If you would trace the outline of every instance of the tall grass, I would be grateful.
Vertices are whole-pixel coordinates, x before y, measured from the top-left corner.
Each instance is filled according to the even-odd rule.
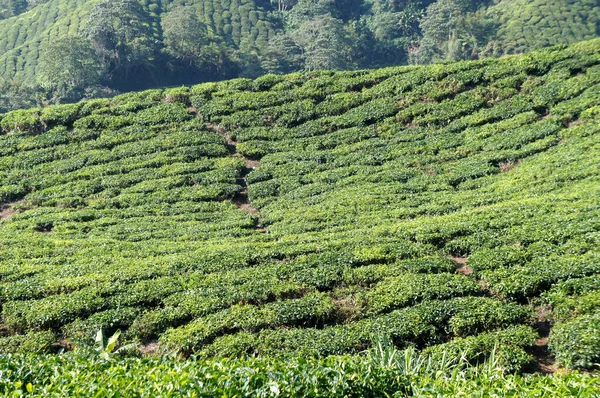
[[[21,396],[42,397],[50,396],[67,397],[114,397],[118,396],[135,397],[351,397],[491,397],[597,397],[600,390],[600,379],[597,375],[574,372],[558,376],[542,376],[506,374],[498,362],[495,349],[485,362],[474,365],[469,363],[464,356],[435,361],[412,348],[397,350],[386,337],[376,340],[373,348],[361,355],[347,356],[334,356],[323,359],[293,357],[286,359],[252,358],[238,359],[216,358],[208,360],[180,360],[168,358],[126,358],[113,354],[108,358],[82,350],[61,355],[38,356],[28,355],[0,355],[0,396],[7,397]]]

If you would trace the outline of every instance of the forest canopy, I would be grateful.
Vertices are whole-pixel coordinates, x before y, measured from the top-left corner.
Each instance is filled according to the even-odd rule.
[[[600,6],[592,0],[243,0],[0,0],[0,84],[4,89],[0,101],[0,113],[16,107],[75,101],[84,98],[108,96],[120,92],[242,77],[254,78],[264,74],[320,70],[346,70],[473,59],[516,53],[594,38],[600,34]]]

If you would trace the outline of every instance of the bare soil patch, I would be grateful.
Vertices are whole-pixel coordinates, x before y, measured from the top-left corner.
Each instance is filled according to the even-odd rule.
[[[260,214],[260,211],[252,206],[248,199],[247,194],[242,193],[237,195],[232,199],[232,201],[239,209],[247,212],[252,215],[256,215]]]
[[[139,351],[145,356],[149,356],[153,355],[157,353],[159,349],[159,345],[157,341],[153,341],[149,343],[140,347],[139,346]]]
[[[68,339],[64,339],[57,343],[58,348],[63,350],[66,351],[72,351],[75,347]]]
[[[568,127],[570,128],[578,126],[583,124],[584,122],[581,120],[576,120],[568,123]]]
[[[534,346],[528,349],[529,354],[533,356],[534,360],[530,367],[526,370],[530,372],[546,374],[553,374],[558,370],[558,366],[556,365],[554,356],[550,352],[548,348],[548,337],[540,337],[536,342]]]
[[[506,162],[501,162],[499,165],[499,172],[502,173],[507,172],[511,170],[518,165],[519,162],[517,161],[504,161]]]
[[[351,321],[358,318],[360,314],[360,309],[354,299],[350,297],[342,297],[340,298],[334,299],[333,303],[336,307],[335,312],[335,317],[339,319],[342,322],[346,322]]]
[[[234,140],[230,134],[227,134],[223,127],[216,124],[208,122],[204,124],[209,130],[217,133],[226,139],[226,146],[231,156],[241,158],[245,164],[245,168],[236,182],[242,187],[242,191],[234,196],[232,199],[232,203],[239,209],[253,215],[259,215],[260,211],[251,205],[248,195],[248,186],[246,178],[250,171],[259,167],[261,162],[255,159],[249,158],[238,152],[237,148],[238,142]],[[255,229],[260,232],[267,232],[266,229],[258,224]]]
[[[17,212],[10,207],[0,207],[0,220],[8,219],[17,213]]]
[[[207,122],[203,124],[206,126],[205,127],[209,130],[220,134],[224,134],[225,132],[223,127],[218,125],[214,123]]]
[[[468,276],[472,275],[473,271],[471,267],[468,264],[468,258],[464,257],[459,257],[451,256],[450,259],[455,263],[456,269],[457,272],[465,275]]]
[[[24,202],[14,202],[10,203],[0,204],[0,221],[3,220],[11,218],[14,215],[19,213],[19,210],[15,209],[14,207],[19,204],[21,204]]]
[[[552,374],[560,370],[556,363],[554,355],[550,351],[548,347],[548,337],[551,329],[549,320],[548,322],[549,309],[545,307],[536,307],[537,318],[534,327],[538,332],[539,336],[534,345],[527,350],[529,354],[533,356],[533,361],[525,371],[533,373]]]
[[[228,145],[238,146],[238,142],[232,139],[231,135],[227,134],[223,134],[224,138],[225,138]]]
[[[251,158],[244,157],[244,161],[245,161],[247,167],[251,169],[255,169],[259,167],[260,167],[261,164],[260,161],[253,159],[249,159]]]

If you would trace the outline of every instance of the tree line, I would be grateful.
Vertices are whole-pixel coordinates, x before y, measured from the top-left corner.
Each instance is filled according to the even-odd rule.
[[[245,25],[259,23],[233,15],[240,2],[225,0],[218,4],[231,4],[230,8],[219,15],[216,11],[213,20],[226,16],[239,25],[240,31],[249,32],[243,37],[235,37],[229,24],[221,33],[198,14],[198,0],[155,1],[154,8],[135,0],[101,0],[94,6],[77,34],[54,38],[41,48],[37,64],[35,82],[22,82],[0,79],[0,111],[37,104],[75,101],[84,98],[108,96],[118,92],[239,77],[254,77],[267,73],[284,73],[325,69],[336,70],[379,67],[407,64],[423,64],[444,60],[476,59],[485,56],[503,54],[493,37],[499,23],[485,11],[492,0],[255,0],[254,8],[266,10],[266,21],[272,29],[253,36],[250,27]],[[48,0],[0,0],[0,19],[19,14]],[[204,7],[220,0],[205,0]],[[250,19],[257,19],[257,13],[250,12]]]

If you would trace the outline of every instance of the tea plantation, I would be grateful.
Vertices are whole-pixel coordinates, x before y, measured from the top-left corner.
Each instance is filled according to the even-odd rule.
[[[560,0],[556,1],[540,0],[501,0],[486,10],[486,14],[491,18],[498,18],[499,27],[495,38],[497,42],[494,46],[506,54],[529,51],[533,49],[539,49],[551,45],[572,43],[576,41],[592,39],[600,35],[600,11],[596,0]]]
[[[112,98],[0,114],[0,391],[2,395],[123,396],[361,396],[458,395],[475,390],[488,395],[551,396],[594,396],[599,390],[600,330],[600,39],[498,59],[348,72],[275,75],[127,94]],[[99,330],[107,337],[120,330],[121,357],[104,344],[101,355],[90,349]],[[536,371],[551,373],[558,369],[560,376],[538,376]],[[453,368],[451,375],[435,370]]]
[[[35,82],[35,74],[39,56],[44,46],[61,38],[80,34],[93,9],[100,1],[96,0],[46,0],[26,13],[4,20],[0,20],[0,77],[7,79],[14,79],[30,84]],[[247,45],[266,45],[269,36],[273,34],[274,26],[263,8],[258,6],[251,0],[223,0],[216,1],[210,0],[193,2],[178,0],[139,0],[147,16],[148,30],[156,41],[161,41],[161,21],[170,6],[190,3],[190,10],[197,13],[200,21],[225,42],[237,48],[244,39]]]

